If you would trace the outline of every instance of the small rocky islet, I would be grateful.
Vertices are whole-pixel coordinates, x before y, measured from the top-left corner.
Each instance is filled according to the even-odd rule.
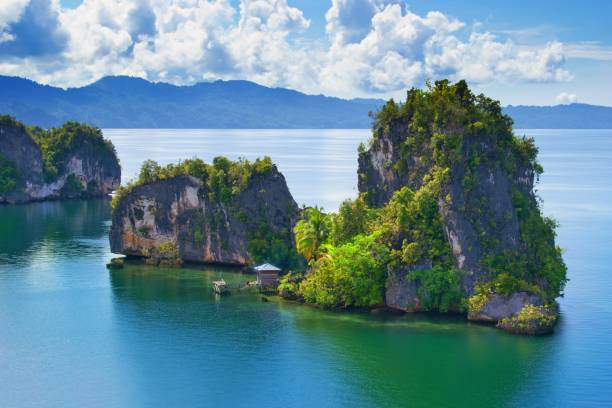
[[[235,265],[240,266],[268,260],[285,269],[291,269],[300,267],[300,259],[295,249],[292,229],[299,217],[299,208],[290,193],[284,177],[268,157],[251,162],[247,160],[231,161],[223,157],[216,157],[211,165],[199,159],[192,159],[162,167],[151,161],[144,162],[138,180],[119,189],[113,200],[113,213],[110,234],[111,252],[146,258],[149,263],[177,264],[188,262]]]
[[[110,141],[104,139],[100,129],[76,122],[66,122],[62,127],[46,129],[26,125],[9,116],[0,116],[0,203],[22,203],[58,199],[104,197],[120,186],[121,170],[114,147]]]
[[[367,146],[361,145],[358,152],[358,198],[345,200],[336,213],[325,213],[318,207],[300,209],[290,194],[285,179],[268,157],[251,161],[217,157],[210,164],[196,158],[165,166],[146,160],[137,179],[118,188],[119,169],[107,158],[96,161],[91,156],[83,169],[98,168],[74,172],[76,159],[85,163],[84,156],[64,154],[54,175],[66,185],[72,173],[80,183],[79,194],[65,192],[66,187],[55,188],[48,198],[101,195],[115,189],[110,240],[112,252],[141,258],[154,265],[179,265],[185,262],[246,266],[268,261],[289,272],[282,277],[277,290],[281,296],[328,308],[392,309],[407,312],[463,313],[469,320],[494,324],[510,333],[533,334],[551,333],[559,314],[555,299],[561,296],[566,282],[566,267],[555,241],[555,221],[543,216],[533,187],[543,170],[537,161],[537,149],[532,139],[515,136],[510,118],[503,114],[499,103],[483,95],[474,95],[463,80],[453,84],[445,80],[429,84],[426,90],[410,89],[403,104],[391,100],[373,115],[373,135]],[[0,175],[12,174],[10,164],[20,175],[11,194],[0,193],[0,202],[21,202],[38,199],[45,179],[45,152],[43,146],[40,166],[31,174],[17,165],[16,153],[41,157],[36,131],[19,124],[7,126],[4,118],[0,137],[18,139],[25,148],[0,150]],[[70,122],[63,127],[69,129],[84,127]],[[99,188],[87,192],[90,181]]]
[[[278,288],[280,296],[330,308],[388,308],[409,312],[463,313],[472,321],[492,323],[511,333],[542,334],[553,330],[557,317],[556,298],[561,295],[566,281],[566,268],[555,240],[555,222],[543,216],[533,186],[543,170],[536,160],[538,151],[532,139],[514,136],[511,119],[502,113],[499,103],[482,95],[474,95],[463,80],[454,84],[440,80],[424,90],[411,88],[404,103],[389,102],[373,115],[373,134],[368,146],[359,146],[358,198],[344,201],[337,213],[325,213],[317,207],[298,209],[282,176],[270,159],[230,161],[219,156],[209,165],[195,158],[164,167],[146,161],[139,178],[120,190],[115,200],[110,242],[113,252],[144,257],[154,264],[192,262],[246,265],[267,261],[293,271],[282,278]]]

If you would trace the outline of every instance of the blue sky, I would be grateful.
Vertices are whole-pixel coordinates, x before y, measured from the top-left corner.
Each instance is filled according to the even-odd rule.
[[[266,85],[292,88],[306,92],[349,97],[401,97],[409,86],[422,86],[426,79],[467,79],[474,88],[501,100],[503,104],[550,104],[576,102],[612,105],[612,32],[609,28],[612,2],[604,1],[565,2],[542,0],[487,1],[473,0],[466,2],[443,0],[415,1],[393,0],[188,0],[4,0],[0,13],[0,74],[25,76],[40,82],[66,87],[85,85],[105,75],[130,75],[179,84],[218,79],[247,79]]]

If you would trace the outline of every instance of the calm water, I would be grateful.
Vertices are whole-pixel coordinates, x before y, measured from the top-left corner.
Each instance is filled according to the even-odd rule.
[[[510,406],[515,407],[612,406],[612,271],[610,265],[612,234],[612,131],[527,131],[537,139],[546,173],[538,187],[548,213],[560,221],[559,242],[564,249],[571,279],[561,303],[562,318],[555,335],[538,338],[516,337],[454,318],[411,316],[388,316],[326,312],[286,302],[261,302],[255,295],[237,294],[217,300],[210,291],[210,281],[222,277],[236,282],[250,278],[225,269],[161,269],[133,265],[110,274],[103,265],[111,258],[107,240],[110,212],[107,201],[51,203],[0,207],[0,407],[152,407],[188,406],[355,407]],[[208,159],[219,154],[252,158],[267,153],[279,164],[297,201],[336,209],[341,199],[355,194],[356,144],[368,138],[368,131],[137,131],[109,130],[104,133],[115,142],[124,168],[124,181],[134,176],[141,161],[149,157],[164,163],[196,155]]]

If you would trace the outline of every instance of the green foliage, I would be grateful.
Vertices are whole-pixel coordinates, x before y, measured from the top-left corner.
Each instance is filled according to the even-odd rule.
[[[337,247],[331,246],[327,247],[325,254],[318,259],[307,278],[300,285],[299,292],[305,301],[327,307],[370,307],[381,304],[387,263],[389,256],[389,251],[387,247],[378,241],[378,233],[369,235],[358,235],[350,242]]]
[[[260,263],[269,262],[285,270],[300,267],[300,261],[292,242],[290,230],[273,232],[268,224],[262,220],[257,220],[254,227],[250,228],[247,232],[248,238],[248,251],[252,259],[256,263]]]
[[[4,194],[9,193],[13,191],[17,188],[18,182],[18,172],[14,163],[0,156],[0,194]],[[6,117],[1,116],[0,115],[0,120]]]
[[[330,230],[330,218],[323,213],[321,208],[315,206],[305,209],[302,214],[302,219],[298,221],[294,229],[297,251],[309,262],[315,262],[321,255],[321,249],[323,244],[327,241]]]
[[[27,131],[27,130],[26,126],[22,123],[18,121],[13,117],[9,115],[0,115],[0,125],[7,127],[16,128],[22,131]]]
[[[158,247],[153,249],[155,253],[154,255],[162,259],[168,259],[172,260],[179,259],[179,252],[177,246],[174,242],[170,241],[166,241],[161,243]]]
[[[349,241],[357,235],[366,233],[370,230],[371,224],[374,220],[377,214],[377,210],[369,208],[365,202],[363,195],[354,200],[348,199],[341,203],[338,212],[334,214],[330,214],[331,231],[330,232],[329,241],[335,245],[340,245]]]
[[[64,194],[73,195],[81,193],[84,189],[83,185],[75,175],[71,173],[67,177],[64,185],[62,191]]]
[[[555,243],[555,229],[557,225],[555,221],[547,217],[542,216],[540,209],[535,200],[529,199],[516,187],[512,191],[512,199],[519,223],[520,238],[522,245],[520,249],[513,251],[503,251],[495,253],[493,251],[484,258],[482,264],[492,273],[492,283],[496,292],[505,295],[520,291],[530,292],[536,294],[545,300],[551,301],[561,294],[567,281],[566,275],[567,269],[562,257],[562,251]]]
[[[109,154],[116,155],[115,149],[111,142],[104,139],[100,129],[76,122],[71,121],[66,123],[60,128],[53,128],[46,130],[39,129],[29,130],[30,135],[40,147],[43,161],[43,169],[45,180],[49,182],[56,180],[64,170],[71,153],[83,147],[88,147],[98,154]]]
[[[484,308],[490,299],[493,295],[492,285],[488,284],[476,285],[476,293],[468,299],[467,306],[468,304],[468,313],[472,315],[476,315],[480,313]]]
[[[499,102],[482,95],[474,95],[469,89],[466,82],[461,80],[452,85],[447,79],[428,84],[425,90],[413,88],[408,91],[405,103],[399,104],[391,100],[377,113],[373,124],[374,138],[393,129],[404,132],[408,130],[400,155],[403,159],[409,156],[419,156],[423,161],[412,168],[416,171],[422,167],[435,171],[436,167],[449,168],[458,164],[467,167],[468,162],[493,160],[503,165],[510,170],[516,169],[519,162],[534,169],[535,174],[541,174],[542,168],[536,161],[537,151],[533,139],[519,138],[514,135],[512,129],[512,119],[503,113]],[[485,158],[479,148],[465,149],[469,146],[478,147],[478,143],[485,143],[490,149]],[[402,175],[406,169],[403,160],[393,164]]]
[[[204,242],[204,237],[201,226],[200,225],[202,224],[200,224],[196,226],[194,232],[194,242],[198,245],[202,245]]]
[[[292,299],[296,299],[300,297],[299,292],[300,288],[300,284],[303,280],[303,275],[298,273],[290,272],[280,277],[277,289],[278,294],[283,297]]]
[[[450,248],[445,238],[434,193],[445,176],[445,172],[440,172],[429,178],[429,183],[415,193],[407,187],[398,190],[386,206],[381,209],[368,208],[362,195],[355,200],[345,200],[336,214],[325,215],[317,208],[305,210],[304,219],[297,223],[295,230],[298,251],[311,261],[311,272],[302,283],[300,293],[304,300],[327,307],[372,306],[381,303],[387,268],[390,261],[400,262],[414,266],[428,259],[436,266],[429,275],[418,276],[423,282],[424,294],[427,298],[427,307],[436,310],[458,309],[462,303],[458,277],[454,271],[439,272],[452,267]],[[400,247],[396,249],[398,238]]]
[[[360,156],[366,153],[366,148],[363,142],[361,142],[358,146],[358,153]]]
[[[140,235],[145,237],[148,236],[150,230],[148,226],[144,225],[141,226],[137,228],[137,233]]]
[[[81,148],[86,147],[92,149],[94,153],[116,155],[115,149],[112,142],[104,139],[100,129],[76,122],[70,121],[65,123],[62,127],[45,130],[37,127],[26,126],[12,117],[5,115],[0,115],[0,125],[12,127],[26,133],[40,146],[43,163],[43,175],[46,182],[53,182],[64,172],[67,161],[72,153]],[[14,164],[5,159],[0,157],[0,192],[8,192],[14,190],[17,185],[17,174]],[[77,193],[83,190],[83,186],[75,179],[68,176],[67,185],[63,188],[70,193]]]
[[[425,261],[429,261],[435,266],[439,266],[449,269],[452,265],[452,259],[449,245],[444,234],[442,222],[434,192],[434,183],[430,183],[419,190],[415,193],[407,187],[402,188],[394,193],[393,197],[381,211],[379,219],[375,223],[374,229],[382,232],[386,240],[391,246],[396,240],[401,240],[401,245],[398,249],[398,254],[401,258],[401,262],[410,266],[416,266]]]
[[[439,267],[435,267],[427,270],[417,270],[410,272],[409,278],[418,282],[418,294],[421,301],[423,310],[432,311],[447,312],[451,310],[459,311],[464,309],[464,302],[462,292],[460,285],[460,272],[454,269],[444,269]]]
[[[255,176],[265,176],[273,170],[274,165],[270,157],[259,158],[252,162],[242,158],[235,161],[220,156],[213,159],[213,164],[208,164],[197,158],[180,161],[176,164],[170,164],[163,166],[152,160],[147,160],[143,162],[137,179],[118,189],[112,204],[114,209],[122,198],[135,188],[142,185],[172,178],[181,175],[189,175],[201,179],[209,188],[214,196],[219,198],[224,204],[229,204],[233,198],[245,190],[251,178]]]
[[[448,205],[454,202],[462,202],[461,210],[469,220],[486,255],[482,261],[483,267],[491,273],[487,279],[494,282],[494,289],[501,294],[517,291],[529,291],[552,300],[562,293],[566,280],[566,268],[561,256],[561,251],[554,243],[556,225],[552,220],[542,216],[536,200],[525,195],[518,187],[519,180],[532,175],[538,177],[544,170],[537,160],[538,149],[532,138],[518,137],[513,134],[511,118],[503,114],[500,103],[483,95],[473,95],[463,80],[453,84],[446,80],[428,83],[426,90],[414,89],[408,90],[406,102],[400,105],[391,99],[375,117],[373,128],[374,140],[387,132],[401,132],[405,138],[400,147],[400,161],[389,164],[401,176],[408,176],[410,186],[415,186],[415,194],[425,194],[429,200],[432,212],[437,211],[443,201]],[[518,215],[520,231],[520,249],[512,252],[500,247],[500,242],[492,237],[498,225],[493,218],[486,196],[481,195],[478,185],[483,174],[491,173],[499,169],[504,170],[513,184],[512,199]],[[410,233],[398,254],[404,263],[413,264],[432,257],[435,253],[428,253],[427,246],[436,241],[435,235],[419,236]],[[453,196],[449,187],[450,177],[459,177],[463,188],[458,197]],[[406,164],[409,157],[418,158],[409,168]],[[443,253],[448,245],[432,245]],[[423,225],[418,228],[419,235],[427,228]],[[509,213],[508,223],[514,215]],[[447,177],[438,177],[445,173]]]
[[[521,311],[513,316],[502,319],[498,324],[498,327],[513,333],[529,334],[533,335],[551,332],[557,320],[557,314],[556,307],[551,305],[537,306],[530,304],[526,304]]]
[[[523,250],[515,255],[519,262],[524,265],[523,278],[531,282],[539,283],[547,294],[550,301],[561,294],[567,281],[566,274],[567,268],[562,258],[562,249],[555,245],[556,230],[557,224],[552,218],[543,217],[538,206],[531,203],[515,188],[512,196],[514,205],[518,215],[521,240],[525,245]]]
[[[543,296],[541,290],[537,285],[529,284],[526,280],[518,278],[506,272],[502,272],[495,277],[491,283],[495,293],[505,296],[508,296],[514,293],[521,292],[528,292]]]

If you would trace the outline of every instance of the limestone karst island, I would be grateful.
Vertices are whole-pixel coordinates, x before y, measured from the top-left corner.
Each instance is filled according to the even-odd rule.
[[[612,275],[610,265],[612,234],[612,1],[601,1],[301,0],[0,0],[0,408],[208,408],[481,408],[612,407]]]
[[[411,89],[402,104],[390,100],[375,114],[371,139],[358,147],[358,198],[344,200],[337,212],[325,213],[317,206],[299,209],[283,177],[269,157],[248,161],[216,157],[209,165],[199,159],[188,159],[165,166],[146,160],[137,179],[119,190],[113,200],[113,216],[110,234],[111,252],[143,258],[152,264],[212,263],[249,267],[269,261],[283,271],[277,288],[280,296],[327,308],[386,308],[408,312],[420,311],[465,314],[470,321],[486,322],[513,333],[538,334],[552,332],[557,318],[556,298],[562,293],[566,280],[566,268],[555,240],[555,222],[542,214],[533,185],[544,170],[537,160],[537,148],[532,139],[514,136],[511,119],[502,113],[499,103],[483,95],[474,95],[465,82],[438,81],[424,90]]]

